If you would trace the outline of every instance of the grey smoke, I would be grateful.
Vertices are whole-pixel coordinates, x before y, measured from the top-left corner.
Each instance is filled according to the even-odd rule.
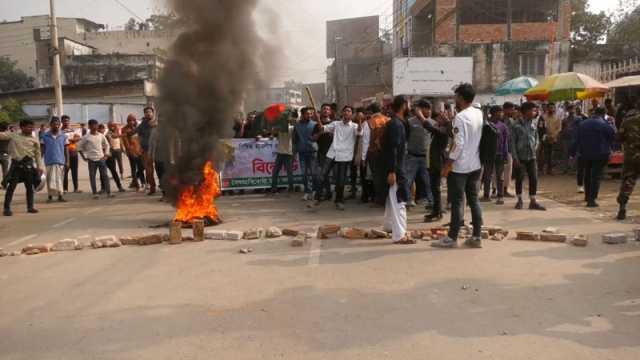
[[[266,86],[269,82],[264,75],[274,71],[277,49],[259,35],[254,18],[264,14],[254,14],[258,0],[169,0],[169,5],[178,17],[182,31],[173,45],[158,84],[160,92],[158,103],[159,127],[163,160],[167,163],[172,160],[164,186],[170,199],[175,201],[180,190],[185,186],[200,183],[203,166],[208,160],[216,160],[221,154],[217,151],[218,139],[231,135],[232,117],[241,107],[244,96],[250,88]],[[269,27],[276,27],[276,22],[269,20]]]

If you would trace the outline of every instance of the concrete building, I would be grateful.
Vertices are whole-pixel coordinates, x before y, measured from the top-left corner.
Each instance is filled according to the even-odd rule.
[[[81,85],[97,83],[119,82],[133,80],[157,80],[160,72],[163,66],[163,60],[159,56],[153,55],[136,55],[114,54],[108,54],[106,55],[93,55],[71,56],[66,58],[63,64],[63,71],[66,85]]]
[[[135,80],[68,86],[63,86],[64,97],[64,112],[70,116],[74,122],[85,122],[92,118],[104,123],[113,120],[120,123],[126,123],[127,114],[135,114],[139,119],[143,114],[144,106],[153,103],[158,94],[155,82],[145,80]],[[23,103],[23,109],[29,117],[43,121],[49,118],[55,105],[55,95],[52,87],[40,88],[0,93],[0,103],[9,99],[15,99]]]
[[[71,56],[101,54],[124,54],[164,56],[176,36],[174,32],[164,31],[101,31],[104,26],[85,19],[58,17],[58,28],[62,53],[62,61],[64,65],[65,58]],[[48,15],[22,17],[20,21],[0,23],[0,56],[5,56],[17,62],[17,67],[35,79],[35,87],[45,87],[51,85],[51,69],[52,63],[50,51],[50,28]],[[118,57],[105,58],[101,61],[110,63],[111,68],[116,65],[111,61],[120,59],[125,61],[122,65],[128,65],[132,58]],[[95,63],[88,65],[95,69]],[[79,60],[74,62],[74,66],[78,65]],[[63,84],[67,83],[63,75]],[[78,83],[73,80],[73,84]]]
[[[48,54],[49,49],[46,45],[50,39],[50,33],[49,16],[27,16],[18,21],[0,23],[0,56],[7,57],[17,62],[17,67],[36,80],[36,86],[48,85],[42,81],[46,76],[45,72],[50,71],[50,62],[44,59],[43,53]],[[103,26],[85,19],[73,18],[58,18],[58,27],[59,37],[66,40],[59,46],[65,49],[65,55],[73,55],[73,48],[69,54],[68,48],[64,42],[71,44],[83,44],[82,33],[98,31]]]
[[[327,58],[335,60],[327,72],[327,95],[330,100],[336,102],[340,107],[346,104],[352,105],[366,98],[372,97],[379,93],[391,91],[391,62],[392,58],[391,47],[389,43],[380,38],[379,16],[336,20],[327,22]]]
[[[500,83],[519,76],[530,76],[540,79],[548,75],[569,70],[571,14],[570,0],[542,0],[533,2],[526,0],[394,0],[394,57],[471,56],[474,60],[474,84],[480,93],[491,94]]]

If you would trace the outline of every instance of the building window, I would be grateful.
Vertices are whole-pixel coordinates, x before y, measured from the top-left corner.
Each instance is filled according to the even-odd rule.
[[[519,57],[519,67],[521,76],[544,76],[545,72],[546,54],[542,53],[529,53],[527,54],[521,54]]]
[[[460,0],[459,17],[461,25],[486,24],[506,24],[507,20],[507,0]]]
[[[556,22],[558,21],[558,15],[559,5],[558,0],[538,0],[534,2],[527,0],[512,0],[512,23],[533,23]]]

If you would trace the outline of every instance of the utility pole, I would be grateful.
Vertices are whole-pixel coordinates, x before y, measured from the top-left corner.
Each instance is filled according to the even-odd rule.
[[[51,50],[53,57],[53,83],[56,100],[56,107],[54,115],[58,116],[62,116],[64,112],[63,104],[60,63],[60,53],[58,37],[57,21],[55,11],[54,0],[50,0],[50,24]]]

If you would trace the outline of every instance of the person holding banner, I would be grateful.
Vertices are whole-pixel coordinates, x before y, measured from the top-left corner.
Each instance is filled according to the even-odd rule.
[[[353,114],[353,108],[348,105],[343,108],[341,121],[336,121],[326,125],[319,124],[322,132],[329,133],[333,133],[333,141],[327,153],[327,162],[324,167],[323,172],[323,182],[318,191],[320,192],[330,184],[330,172],[335,169],[335,188],[336,194],[335,203],[338,210],[344,211],[344,190],[347,172],[353,159],[357,137],[360,130],[358,125],[352,122]],[[313,206],[320,206],[322,197],[316,195],[317,199]]]

